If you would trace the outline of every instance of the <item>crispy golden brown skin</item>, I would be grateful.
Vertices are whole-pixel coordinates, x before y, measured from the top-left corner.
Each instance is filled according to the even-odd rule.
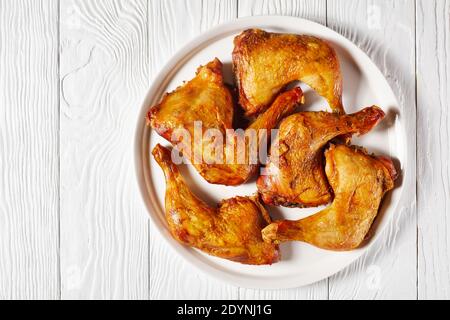
[[[363,134],[371,130],[384,116],[384,111],[373,105],[353,114],[341,115],[325,112],[302,112],[291,115],[281,122],[278,134],[271,148],[271,154],[266,169],[266,174],[259,177],[256,183],[264,203],[292,207],[307,207],[316,206],[330,202],[332,195],[325,174],[323,166],[323,148],[330,140],[338,136],[350,134]]]
[[[296,221],[284,220],[274,222],[262,230],[263,237],[266,241],[275,243],[294,240],[306,242],[318,247],[331,250],[351,250],[359,247],[365,238],[378,212],[381,201],[387,191],[393,189],[396,172],[391,160],[383,157],[378,158],[367,154],[364,150],[344,145],[332,146],[325,152],[326,162],[326,173],[335,194],[333,202],[329,207],[309,217]]]
[[[217,58],[205,66],[199,68],[196,77],[165,96],[159,104],[151,108],[148,114],[149,123],[158,133],[183,152],[183,156],[187,157],[204,179],[213,184],[238,185],[243,183],[256,173],[259,163],[249,158],[249,141],[245,141],[247,147],[243,159],[237,154],[238,136],[226,131],[232,129],[233,113],[233,104],[231,94],[223,82],[222,71],[222,63]],[[262,114],[247,128],[246,133],[251,130],[267,129],[270,135],[270,129],[274,128],[283,117],[292,113],[296,105],[302,101],[303,93],[299,87],[279,95],[267,111]],[[215,139],[216,143],[224,142],[220,148],[221,154],[218,158],[213,145],[208,143],[209,139],[195,139],[194,128],[194,121],[202,121],[203,134],[207,129],[216,129],[220,139]],[[184,128],[191,138],[187,140],[176,134],[173,134]],[[226,148],[224,143],[228,141],[235,141],[236,148]],[[257,147],[263,142],[263,136],[259,136]]]
[[[222,201],[217,208],[210,207],[194,195],[189,189],[175,164],[171,161],[171,151],[157,144],[152,153],[155,159],[163,169],[166,179],[166,189],[165,206],[166,218],[171,233],[174,238],[183,244],[197,248],[209,254],[246,264],[253,264],[258,265],[275,263],[279,258],[278,245],[264,242],[260,231],[271,222],[270,217],[256,196],[252,197],[236,197]]]
[[[342,102],[342,78],[338,58],[333,48],[325,41],[312,36],[288,34],[270,33],[257,29],[250,29],[244,31],[234,39],[233,64],[239,91],[239,100],[241,105],[246,111],[247,115],[253,115],[261,112],[270,104],[278,93],[288,84],[294,81],[301,81],[307,84],[327,100],[332,110],[338,113],[344,113]]]

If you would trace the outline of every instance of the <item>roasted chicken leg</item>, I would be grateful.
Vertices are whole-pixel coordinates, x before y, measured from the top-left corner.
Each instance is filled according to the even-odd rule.
[[[173,237],[183,244],[197,248],[212,255],[246,264],[270,264],[279,260],[279,254],[277,245],[264,242],[260,231],[271,222],[270,217],[256,196],[252,197],[237,197],[222,201],[217,208],[210,207],[194,195],[189,189],[175,164],[171,161],[171,151],[158,144],[153,150],[152,154],[163,170],[166,178],[165,212],[170,231]]]
[[[329,207],[309,217],[296,221],[284,220],[274,222],[262,230],[263,238],[270,243],[276,243],[294,240],[306,242],[318,247],[331,250],[351,250],[359,247],[365,238],[378,212],[381,201],[387,191],[393,189],[396,172],[391,160],[386,158],[370,156],[363,150],[345,145],[331,146],[325,153],[326,161],[326,173],[335,194],[333,202]]]
[[[270,33],[257,29],[250,29],[244,31],[234,39],[233,64],[239,91],[239,98],[241,106],[246,110],[247,116],[259,113],[268,107],[278,93],[288,84],[294,81],[302,81],[308,85],[327,100],[332,110],[338,113],[345,113],[342,104],[342,78],[338,58],[333,48],[325,41],[312,36],[288,34]]]
[[[199,173],[209,182],[215,184],[238,185],[243,183],[256,173],[259,163],[253,157],[258,154],[258,149],[270,135],[270,129],[274,128],[283,117],[290,114],[302,100],[303,94],[299,87],[279,95],[270,107],[253,122],[245,131],[243,135],[238,135],[232,130],[233,112],[233,104],[231,94],[223,82],[222,63],[216,59],[204,66],[199,68],[196,77],[163,98],[161,103],[151,108],[148,114],[148,120],[151,126],[162,136],[169,141],[189,159]],[[249,138],[252,133],[262,133],[265,128],[268,135],[258,134],[252,142]],[[239,150],[237,146],[242,146],[241,142],[245,143],[243,150]],[[201,125],[198,130],[195,126]],[[209,133],[213,134],[207,138]]]
[[[325,174],[323,166],[323,148],[330,140],[338,136],[350,134],[363,134],[371,130],[384,116],[384,111],[373,105],[353,114],[341,115],[325,112],[302,112],[291,115],[281,122],[278,134],[271,148],[271,154],[264,174],[258,178],[257,185],[263,200],[266,204],[305,207],[316,206],[330,202],[332,195]]]

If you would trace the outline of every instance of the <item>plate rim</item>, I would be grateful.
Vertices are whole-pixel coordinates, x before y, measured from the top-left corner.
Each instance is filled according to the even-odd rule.
[[[303,18],[279,15],[258,15],[249,17],[237,18],[215,26],[197,35],[176,51],[152,79],[151,83],[140,106],[134,137],[134,161],[136,180],[142,199],[145,203],[148,215],[158,233],[168,244],[172,251],[180,256],[197,270],[221,282],[244,288],[259,289],[285,289],[306,286],[327,278],[341,271],[359,259],[363,254],[368,252],[375,243],[387,229],[388,224],[392,222],[392,213],[382,220],[379,229],[374,235],[368,244],[359,249],[347,252],[351,254],[347,260],[339,263],[331,270],[325,269],[318,271],[307,282],[292,278],[274,281],[262,281],[258,279],[248,278],[244,275],[236,276],[227,271],[219,270],[205,263],[200,262],[195,256],[182,250],[183,246],[175,240],[165,226],[153,216],[155,208],[151,201],[155,199],[155,195],[148,194],[148,189],[144,174],[144,164],[149,157],[146,151],[145,143],[142,139],[145,131],[145,117],[148,111],[149,101],[154,99],[152,92],[157,92],[167,78],[170,78],[177,66],[183,63],[183,60],[189,59],[203,43],[214,40],[214,38],[221,37],[231,34],[238,30],[269,24],[277,25],[277,20],[281,19],[312,26],[328,32],[337,40],[359,52],[367,61],[372,69],[377,73],[376,77],[381,77],[391,91],[396,103],[400,107],[399,102],[387,79],[370,57],[354,43],[342,35],[322,24]],[[408,167],[408,145],[404,144],[405,155],[401,165],[401,173],[406,172]],[[406,188],[404,185],[394,211],[400,207],[404,199]],[[404,122],[400,121],[400,132],[403,136],[403,141],[406,141],[406,130]]]

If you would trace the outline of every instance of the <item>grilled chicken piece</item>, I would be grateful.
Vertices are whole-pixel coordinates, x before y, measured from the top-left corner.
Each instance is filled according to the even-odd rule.
[[[292,113],[295,108],[303,99],[303,93],[299,87],[279,95],[267,111],[259,116],[246,130],[244,135],[239,135],[232,130],[233,114],[233,102],[230,92],[223,82],[222,69],[222,64],[217,58],[206,65],[199,68],[195,77],[191,80],[171,93],[165,95],[160,104],[152,107],[148,114],[148,122],[159,134],[173,144],[195,167],[198,172],[210,183],[228,185],[238,185],[243,183],[256,173],[259,163],[253,157],[258,154],[257,150],[270,135],[270,130],[275,127],[283,117]],[[258,133],[260,129],[267,129],[267,135],[257,135],[255,139],[245,138],[245,136],[250,137],[252,133]],[[201,124],[201,128],[196,130],[195,122]],[[199,139],[195,133],[197,130],[202,135]],[[245,147],[241,150],[237,148],[243,143]],[[212,134],[208,138],[206,131]],[[250,156],[250,149],[254,151]]]
[[[271,147],[271,153],[265,174],[258,177],[257,186],[264,203],[292,207],[309,207],[329,203],[332,197],[323,166],[323,148],[329,141],[338,136],[350,134],[363,134],[371,130],[384,116],[384,112],[376,106],[372,106],[355,113],[347,115],[341,115],[325,112],[302,112],[291,115],[281,122],[278,135]]]
[[[396,172],[391,160],[387,158],[370,156],[363,150],[345,145],[331,146],[325,153],[326,161],[326,173],[335,194],[333,202],[329,207],[311,216],[297,221],[283,220],[272,223],[262,231],[264,240],[270,243],[276,243],[293,240],[306,242],[324,249],[340,251],[345,250],[351,250],[359,247],[364,240],[376,216],[385,193],[393,188]]]
[[[210,207],[194,195],[189,189],[175,164],[171,161],[171,151],[157,144],[152,153],[155,159],[163,170],[166,178],[165,212],[170,231],[173,237],[181,243],[201,250],[212,255],[246,264],[270,264],[278,261],[279,254],[277,245],[264,242],[260,231],[271,222],[270,218],[264,207],[259,201],[257,196],[251,197],[237,197],[222,201],[217,208]]]
[[[233,64],[239,91],[239,100],[247,115],[253,115],[259,113],[267,108],[279,92],[288,84],[294,81],[302,81],[308,85],[327,100],[332,110],[338,113],[344,113],[342,102],[342,78],[338,58],[334,50],[326,41],[312,36],[289,34],[270,33],[257,29],[250,29],[244,31],[234,39]]]

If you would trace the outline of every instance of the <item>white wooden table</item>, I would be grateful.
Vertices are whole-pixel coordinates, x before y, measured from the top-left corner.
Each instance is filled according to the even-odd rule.
[[[450,0],[280,0],[276,1],[238,0],[0,0],[0,299],[21,298],[72,299],[80,298],[155,299],[165,298],[188,299],[350,299],[375,299],[394,298],[415,299],[450,298],[450,111]],[[133,163],[133,133],[140,104],[154,76],[177,49],[196,35],[210,27],[234,18],[262,14],[292,15],[317,21],[348,37],[372,58],[388,79],[402,106],[407,129],[412,166],[405,183],[411,184],[410,202],[400,208],[381,240],[361,259],[336,275],[308,287],[286,290],[252,290],[226,285],[197,272],[174,254],[153,229],[135,183]]]

